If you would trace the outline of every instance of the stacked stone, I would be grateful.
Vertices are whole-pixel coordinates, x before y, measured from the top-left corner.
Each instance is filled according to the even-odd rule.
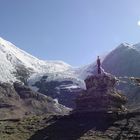
[[[116,90],[115,87],[117,80],[114,76],[107,74],[103,74],[101,75],[97,75],[88,77],[85,81],[86,87],[87,88],[76,100],[76,110],[75,108],[74,112],[114,112],[123,111],[127,109],[124,106],[125,102],[126,104],[127,99],[125,96],[120,93],[120,91]]]

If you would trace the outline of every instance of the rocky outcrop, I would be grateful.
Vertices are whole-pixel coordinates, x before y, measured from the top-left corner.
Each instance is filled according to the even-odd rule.
[[[81,93],[81,94],[76,100],[76,110],[75,108],[74,112],[118,112],[125,111],[126,109],[124,106],[125,102],[126,104],[127,99],[121,92],[115,89],[116,83],[117,83],[117,79],[113,76],[112,75],[103,73],[103,74],[100,75],[90,76],[85,79],[86,87],[87,89]]]
[[[78,86],[78,81],[74,81],[71,79],[66,79],[65,81],[65,79],[58,81],[60,80],[52,81],[54,80],[50,81],[48,80],[48,76],[43,76],[42,78],[33,85],[32,85],[31,89],[32,87],[36,87],[38,89],[37,91],[54,99],[57,99],[59,103],[67,107],[71,108],[75,108],[75,103],[74,101],[79,94],[82,89]],[[75,88],[70,88],[73,87]]]
[[[24,85],[24,84],[17,82],[13,83],[15,84],[1,83],[0,84],[0,119],[6,119],[17,118],[21,118],[28,115],[39,115],[48,113],[49,114],[64,114],[68,112],[69,110],[69,109],[60,104],[55,101],[50,97],[48,97],[32,90],[27,86]]]

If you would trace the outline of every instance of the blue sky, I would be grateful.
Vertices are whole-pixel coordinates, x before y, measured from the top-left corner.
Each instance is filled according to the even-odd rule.
[[[140,42],[140,26],[137,25],[138,20],[140,20],[140,0],[0,0],[0,36],[9,41],[13,43],[18,47],[26,51],[39,58],[46,60],[61,60],[66,62],[74,66],[78,66],[87,64],[91,63],[95,60],[97,55],[105,54],[123,42],[134,43],[134,44]]]

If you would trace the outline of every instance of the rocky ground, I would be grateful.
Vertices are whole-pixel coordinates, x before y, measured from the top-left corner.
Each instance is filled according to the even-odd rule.
[[[110,115],[102,113],[92,114],[73,114],[68,116],[60,117],[55,117],[46,123],[46,127],[41,130],[37,131],[33,136],[31,136],[29,140],[113,140],[125,140],[132,139],[132,140],[136,139],[140,139],[140,113],[133,112],[133,113],[124,114],[118,115],[114,114]]]
[[[50,124],[46,122],[52,118],[52,116],[50,115],[44,115],[42,116],[32,116],[21,119],[14,119],[0,120],[0,140],[26,140],[30,138],[31,136],[35,134],[35,132],[48,126]]]
[[[22,119],[20,119],[0,121],[0,140],[136,140],[134,139],[139,140],[140,138],[140,112],[133,112],[129,113],[116,115],[118,114],[95,113],[83,114],[72,114],[65,116],[53,116],[49,115],[41,116],[34,116]]]

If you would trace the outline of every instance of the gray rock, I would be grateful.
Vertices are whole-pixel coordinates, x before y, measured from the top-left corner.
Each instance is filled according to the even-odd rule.
[[[70,110],[64,106],[60,104],[55,102],[52,98],[35,91],[31,90],[29,87],[24,85],[23,83],[15,82],[14,84],[2,83],[0,83],[0,119],[6,119],[21,118],[26,116],[27,115],[39,115],[48,113],[49,114],[61,114],[61,115],[66,113]]]
[[[117,78],[109,74],[105,74],[105,73],[101,75],[90,76],[85,79],[86,87],[87,89],[81,93],[81,94],[76,100],[76,109],[72,112],[119,112],[126,111],[126,109],[124,106],[127,101],[127,98],[119,91],[115,89],[116,84],[117,84]]]

